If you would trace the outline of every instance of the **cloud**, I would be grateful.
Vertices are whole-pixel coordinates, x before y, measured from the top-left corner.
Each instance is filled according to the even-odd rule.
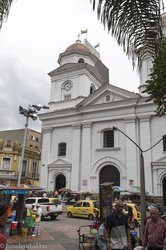
[[[47,105],[49,98],[50,82],[49,78],[46,73],[43,69],[35,68],[25,64],[21,61],[13,56],[6,54],[0,54],[0,90],[1,88],[0,95],[0,117],[1,117],[0,130],[23,128],[24,124],[25,117],[22,117],[19,113],[19,106],[23,106],[23,107],[27,108],[29,104],[36,104],[40,103],[43,105]],[[33,123],[30,121],[31,126],[39,130],[40,130],[40,123],[38,122]]]

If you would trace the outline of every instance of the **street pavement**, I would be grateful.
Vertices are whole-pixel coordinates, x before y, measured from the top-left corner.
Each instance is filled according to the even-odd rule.
[[[41,222],[41,229],[40,236],[35,236],[37,237],[30,236],[24,237],[16,235],[10,236],[8,240],[7,241],[7,245],[6,250],[16,249],[23,250],[39,250],[43,249],[50,250],[75,250],[79,249],[79,238],[77,230],[78,230],[80,226],[92,224],[94,222],[87,220],[89,219],[73,218],[67,218],[66,213],[61,214],[63,215],[58,216],[58,218],[54,221],[49,220],[51,219],[45,219],[47,220]]]

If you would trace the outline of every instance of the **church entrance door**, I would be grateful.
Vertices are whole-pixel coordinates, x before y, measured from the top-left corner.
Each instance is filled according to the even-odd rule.
[[[55,182],[55,190],[60,190],[58,189],[62,188],[66,187],[66,179],[64,175],[62,174],[60,174],[56,177]]]
[[[115,185],[120,186],[120,175],[119,171],[115,166],[111,165],[107,165],[103,167],[100,172],[99,177],[99,184],[101,184],[105,182],[112,182],[114,186]]]

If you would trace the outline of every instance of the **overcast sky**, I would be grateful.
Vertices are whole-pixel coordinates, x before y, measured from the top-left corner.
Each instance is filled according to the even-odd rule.
[[[18,109],[20,105],[27,108],[29,104],[38,104],[47,105],[49,101],[50,91],[50,77],[46,74],[59,66],[57,62],[59,54],[63,52],[70,45],[75,42],[81,29],[88,29],[87,39],[93,46],[100,42],[99,50],[103,63],[110,69],[110,83],[119,87],[124,88],[133,92],[138,92],[139,78],[136,72],[132,68],[132,64],[122,50],[116,43],[110,34],[104,29],[102,24],[97,19],[96,12],[93,12],[92,5],[89,0],[15,0],[12,5],[8,19],[4,24],[0,32],[0,115],[1,119],[0,126],[0,130],[13,129],[19,129],[24,127],[25,121],[25,117],[19,114]],[[40,130],[41,121],[29,121],[29,128]],[[83,35],[80,37],[82,41],[87,35]]]

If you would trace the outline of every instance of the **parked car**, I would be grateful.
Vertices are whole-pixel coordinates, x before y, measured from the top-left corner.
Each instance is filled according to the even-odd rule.
[[[137,206],[135,205],[137,204],[131,203],[124,203],[128,206],[126,207],[131,207],[132,209],[133,214],[134,218],[135,226],[138,226],[140,223],[141,218],[141,214]],[[128,213],[127,208],[125,212],[127,214]]]
[[[99,207],[99,202],[95,200],[81,200],[77,202],[72,206],[68,206],[66,210],[68,218],[73,216],[78,217],[87,218],[91,220],[93,220],[94,216],[95,216],[95,212],[98,211],[100,212]]]
[[[54,202],[50,202],[49,198],[37,197],[30,197],[26,199],[25,200],[25,207],[27,208],[31,208],[33,204],[36,208],[37,204],[40,204],[40,206],[42,210],[42,220],[45,217],[49,217],[50,215],[51,220],[52,220],[56,219],[58,215],[63,213],[62,204],[59,199],[56,204]]]
[[[54,203],[56,205],[62,204],[61,200],[58,198],[50,197],[49,200],[49,202]]]
[[[156,207],[157,208],[158,207],[156,203],[148,203],[147,206],[147,211],[150,211],[150,209]]]
[[[166,207],[163,207],[161,210],[161,211],[160,215],[162,219],[164,219],[166,222]]]

